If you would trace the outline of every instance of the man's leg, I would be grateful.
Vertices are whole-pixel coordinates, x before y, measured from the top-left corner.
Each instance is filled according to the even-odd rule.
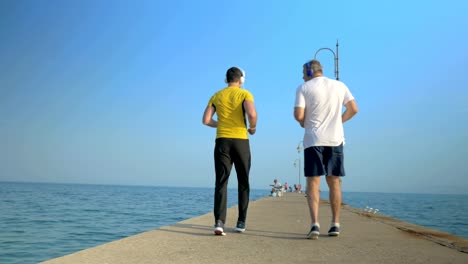
[[[318,239],[320,232],[320,225],[318,221],[319,199],[320,199],[319,194],[320,176],[312,176],[310,177],[306,177],[306,183],[307,181],[306,189],[307,199],[311,220],[311,228],[309,232],[306,237],[308,239]]]
[[[318,216],[320,196],[319,191],[320,184],[320,180],[321,175],[325,175],[324,171],[323,160],[323,153],[324,147],[320,146],[312,146],[304,149],[304,174],[306,177],[306,190],[307,198],[311,220],[312,224],[309,232],[306,237],[309,239],[318,239],[320,232],[320,226]]]
[[[339,223],[340,216],[340,212],[342,200],[342,195],[341,188],[340,177],[336,176],[326,176],[327,183],[329,187],[329,197],[331,206],[332,214],[332,223]]]
[[[233,154],[234,165],[235,165],[238,182],[238,220],[245,223],[247,215],[247,211],[249,203],[250,190],[249,179],[249,173],[251,165],[251,157],[249,141],[240,139],[235,142],[236,149],[235,154]]]
[[[319,200],[320,200],[319,193],[320,180],[320,176],[313,176],[309,177],[306,177],[307,184],[306,188],[307,200],[308,203],[311,220],[311,225],[315,224],[319,222],[318,220]]]
[[[227,189],[228,181],[230,173],[232,167],[232,163],[231,159],[229,155],[229,141],[222,139],[217,139],[216,142],[214,154],[214,159],[216,176],[214,198],[214,213],[215,221],[221,220],[224,224],[226,220],[227,206]]]

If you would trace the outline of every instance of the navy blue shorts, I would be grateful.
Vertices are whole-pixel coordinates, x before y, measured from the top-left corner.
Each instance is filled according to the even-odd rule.
[[[343,144],[335,147],[321,146],[315,146],[309,147],[304,150],[304,174],[306,177],[315,176],[320,176],[324,175],[329,176],[345,176],[344,163]]]

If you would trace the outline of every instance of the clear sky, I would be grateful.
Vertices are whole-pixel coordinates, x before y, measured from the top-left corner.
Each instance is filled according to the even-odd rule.
[[[292,164],[299,157],[296,149],[303,136],[303,130],[293,119],[295,90],[302,81],[302,65],[322,47],[334,49],[338,39],[340,79],[350,88],[360,108],[359,114],[345,125],[345,163],[347,174],[343,179],[343,191],[438,193],[468,193],[468,73],[468,2],[464,0],[430,1],[243,1],[198,0],[144,1],[86,0],[74,1],[46,0],[42,1],[2,0],[0,4],[0,181],[18,181],[204,187],[214,187],[213,153],[215,130],[201,124],[202,114],[211,95],[224,86],[225,71],[233,65],[246,70],[245,88],[253,93],[259,117],[257,133],[251,139],[252,161],[251,188],[267,188],[274,178],[293,184],[299,181],[299,169]],[[317,56],[325,68],[325,75],[334,78],[333,53],[323,50]],[[229,183],[236,188],[237,181],[234,173]]]

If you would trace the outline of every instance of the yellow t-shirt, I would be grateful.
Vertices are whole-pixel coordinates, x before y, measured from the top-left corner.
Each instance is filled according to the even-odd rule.
[[[208,105],[210,106],[214,106],[216,110],[218,125],[216,138],[229,138],[248,139],[246,124],[245,109],[244,111],[243,104],[244,100],[254,101],[253,95],[247,90],[237,87],[226,87],[213,95],[210,99]]]

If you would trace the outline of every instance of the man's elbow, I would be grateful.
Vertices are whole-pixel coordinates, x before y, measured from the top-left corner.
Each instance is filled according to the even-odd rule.
[[[294,113],[294,117],[296,121],[301,123],[302,121],[303,123],[304,116],[296,113]]]
[[[247,114],[247,115],[250,121],[251,120],[257,120],[257,113],[255,112],[251,112]]]
[[[358,106],[354,100],[353,100],[349,102],[345,105],[346,109],[351,116],[353,116],[358,113],[359,109],[358,111]]]
[[[299,117],[295,114],[294,115],[294,119],[299,122],[300,122],[300,121]]]
[[[304,120],[304,108],[296,107],[294,109],[293,115],[296,121],[300,123],[302,123]]]
[[[253,107],[247,107],[245,113],[246,115],[250,122],[251,121],[256,120],[257,118],[257,112],[255,108]]]
[[[359,111],[357,104],[356,106],[355,104],[353,108],[352,106],[352,110],[351,108],[353,115],[356,115]]]
[[[207,125],[207,127],[210,123],[210,119],[209,119],[205,117],[203,117],[202,122],[203,125]]]

